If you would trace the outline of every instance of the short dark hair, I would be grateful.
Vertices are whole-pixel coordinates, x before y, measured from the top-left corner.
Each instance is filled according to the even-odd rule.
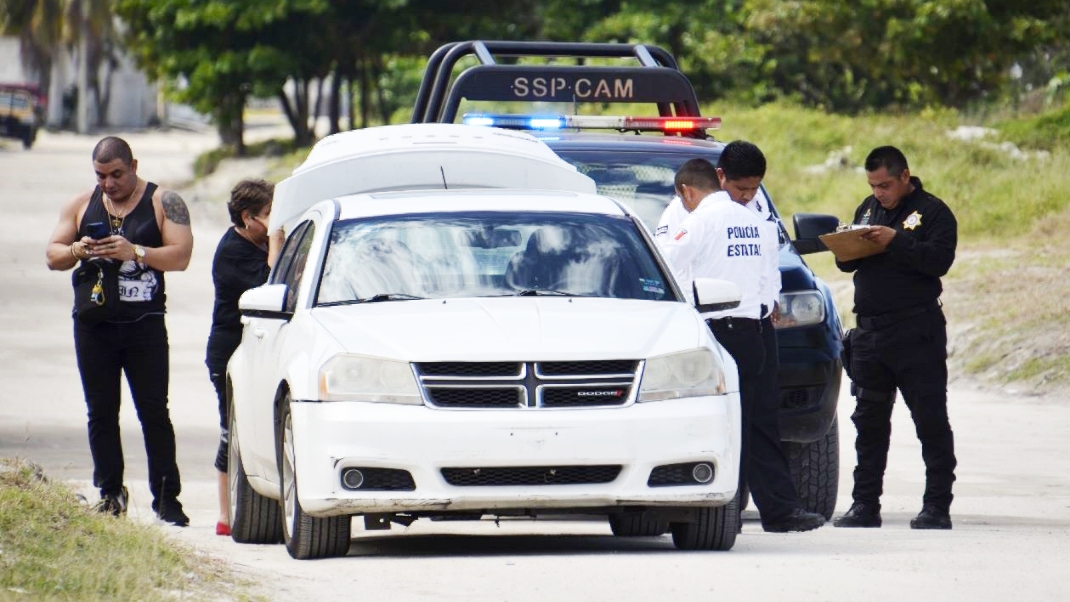
[[[717,167],[723,171],[726,180],[737,180],[755,177],[764,178],[767,165],[763,152],[754,144],[743,140],[735,140],[726,145],[719,157]]]
[[[893,146],[881,146],[872,150],[867,157],[865,163],[865,171],[872,172],[884,167],[890,176],[895,177],[901,176],[903,172],[909,168],[907,160],[905,156],[900,150]]]
[[[683,184],[701,190],[715,191],[720,190],[719,180],[715,168],[708,160],[701,158],[696,158],[687,161],[677,169],[674,179],[674,186],[678,191]]]
[[[227,207],[232,223],[237,226],[244,227],[243,212],[248,211],[254,215],[260,214],[264,207],[271,204],[273,197],[274,184],[261,179],[243,179],[233,187]]]
[[[100,140],[94,148],[92,152],[92,162],[104,164],[119,159],[126,166],[131,166],[133,159],[132,151],[128,143],[123,139],[113,136],[109,136]]]

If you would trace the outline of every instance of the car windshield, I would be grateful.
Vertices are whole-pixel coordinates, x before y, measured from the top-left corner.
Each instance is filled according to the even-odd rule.
[[[546,212],[514,213],[495,212],[443,213],[363,218],[339,222],[333,227],[317,298],[317,305],[438,298],[554,295],[676,301],[674,294],[643,236],[630,217]]]
[[[674,194],[674,175],[679,166],[689,159],[703,155],[714,163],[718,155],[708,152],[683,153],[677,152],[643,153],[633,152],[554,149],[557,154],[595,181],[598,193],[617,199],[637,213],[651,231],[655,230],[662,214]],[[760,190],[759,202],[767,202],[764,191]],[[772,208],[773,213],[777,216],[776,209]]]

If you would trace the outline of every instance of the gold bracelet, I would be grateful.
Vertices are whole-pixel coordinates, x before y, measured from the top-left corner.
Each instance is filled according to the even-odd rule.
[[[72,242],[70,246],[70,251],[73,257],[77,260],[82,260],[82,258],[78,256],[76,252],[75,251],[75,246],[78,242]]]

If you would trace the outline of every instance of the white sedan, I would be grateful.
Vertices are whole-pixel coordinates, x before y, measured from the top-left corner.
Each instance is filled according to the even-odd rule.
[[[390,192],[344,196],[315,204],[296,220],[268,284],[243,295],[244,337],[229,366],[232,533],[237,542],[284,541],[295,559],[345,555],[349,549],[351,517],[364,516],[364,529],[381,529],[426,517],[476,518],[480,516],[604,514],[617,536],[672,534],[674,544],[683,549],[731,549],[738,527],[739,398],[735,364],[710,334],[690,298],[679,291],[637,216],[611,198],[576,192],[490,189]],[[695,292],[703,305],[724,307],[738,303],[738,289],[723,281],[699,280]]]

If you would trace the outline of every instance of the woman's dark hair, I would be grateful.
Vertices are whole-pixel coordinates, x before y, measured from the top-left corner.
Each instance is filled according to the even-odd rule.
[[[236,226],[241,227],[245,226],[241,213],[248,211],[253,215],[260,214],[263,208],[271,204],[273,197],[274,185],[262,179],[244,179],[237,183],[232,190],[227,206],[231,221]]]

